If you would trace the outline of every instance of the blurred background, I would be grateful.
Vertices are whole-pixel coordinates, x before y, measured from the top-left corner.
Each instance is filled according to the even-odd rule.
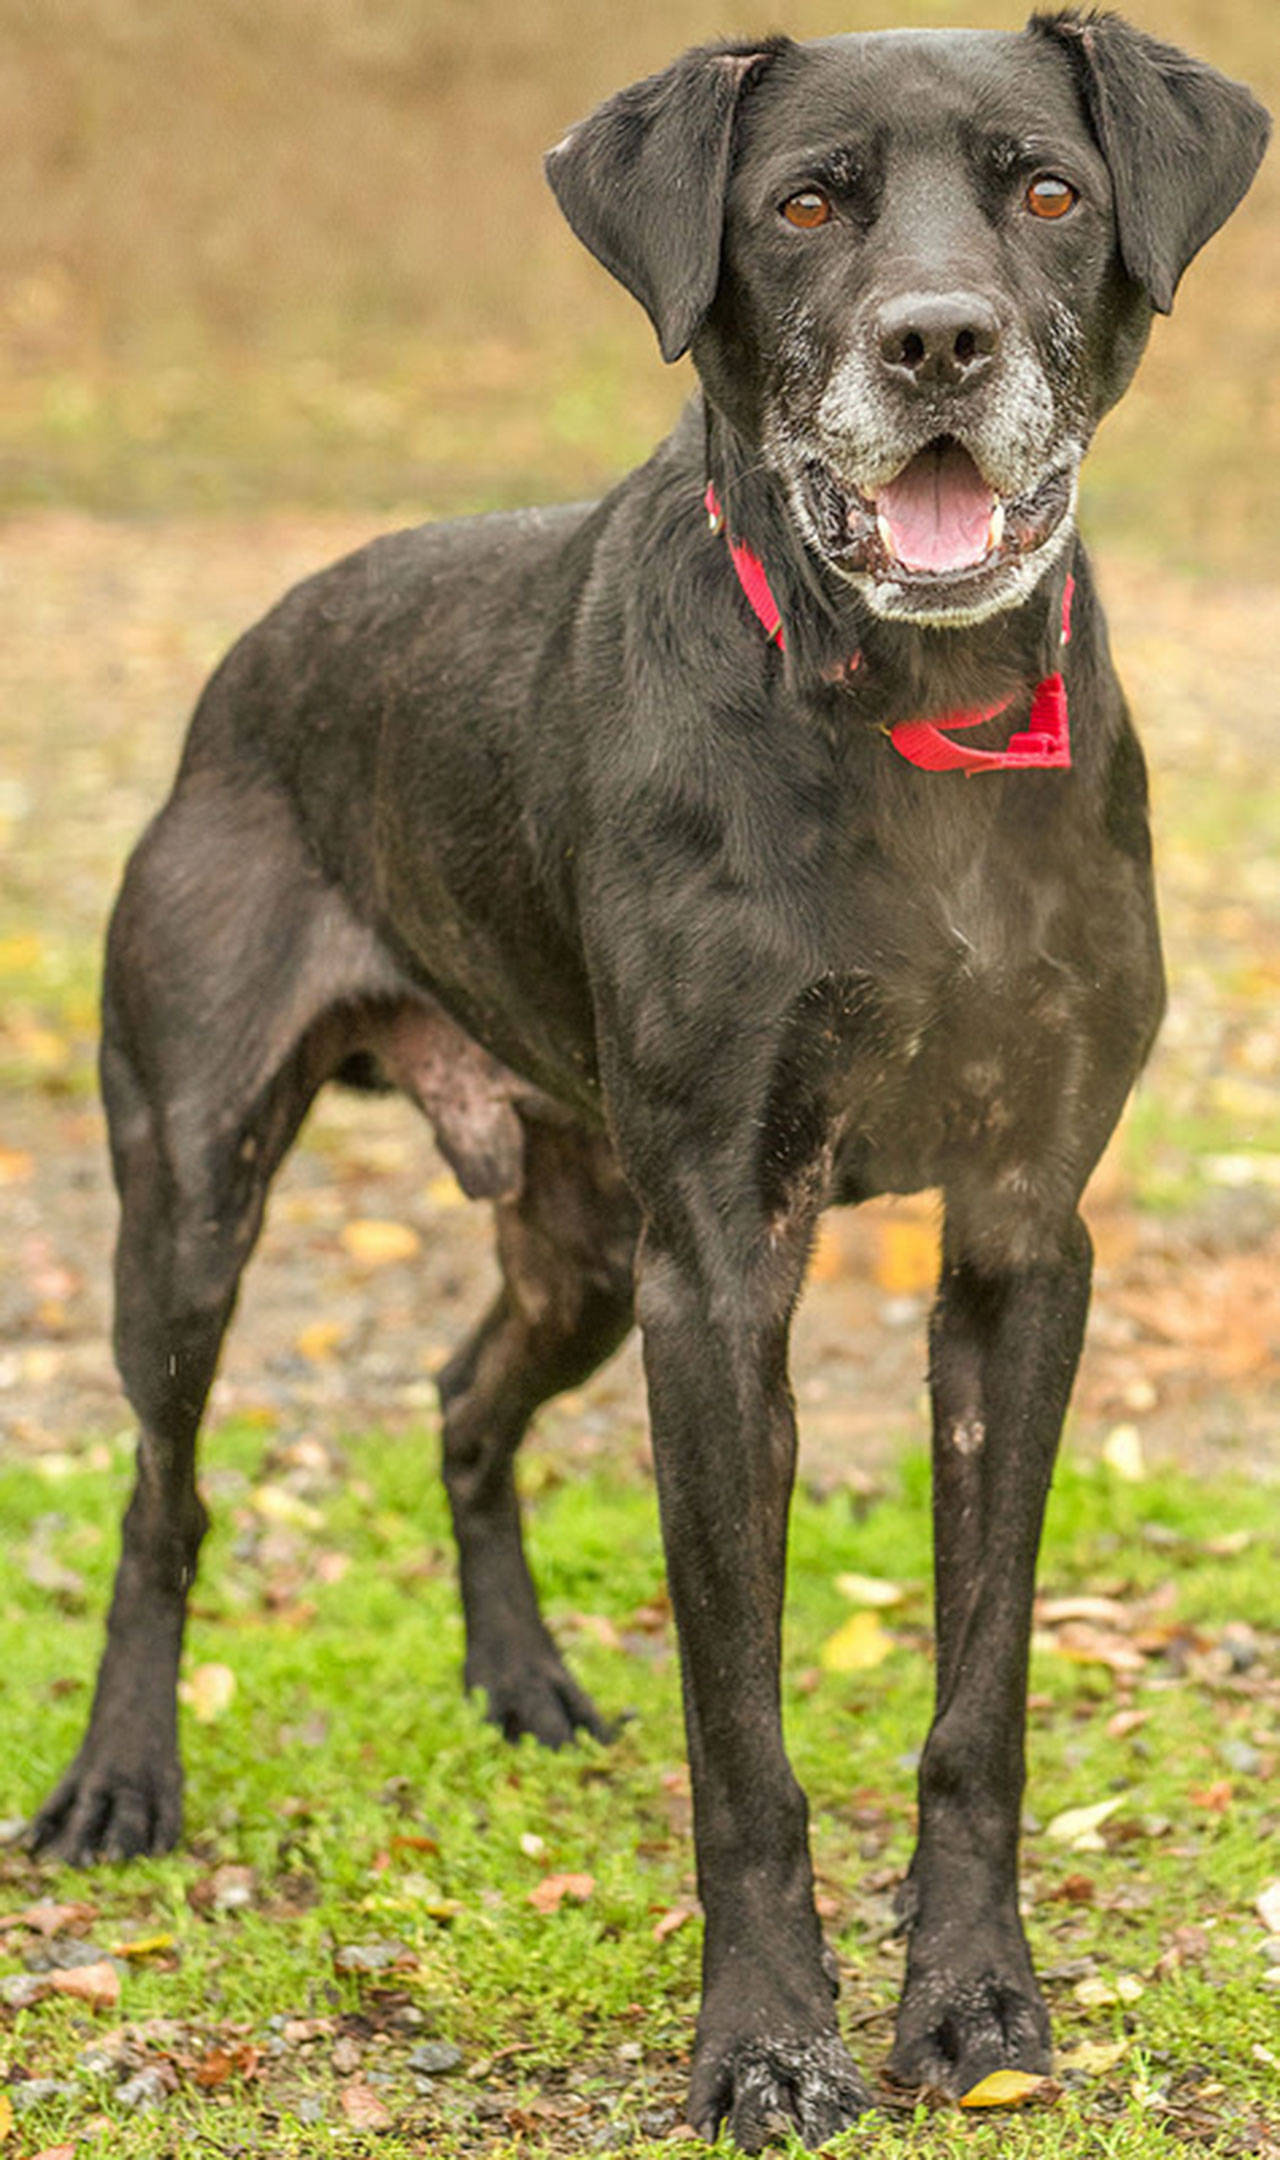
[[[0,0],[0,1204],[11,1267],[0,1282],[0,1431],[37,1452],[122,1419],[104,1340],[111,1203],[92,1079],[101,926],[128,845],[164,791],[192,697],[220,649],[292,579],[388,523],[596,490],[645,454],[689,391],[688,363],[664,370],[643,316],[570,237],[541,178],[541,152],[599,97],[706,35],[781,27],[799,36],[885,24],[1020,26],[1022,9],[996,0],[722,1],[448,0]],[[1157,1062],[1092,1197],[1102,1290],[1077,1416],[1084,1442],[1141,1464],[1142,1449],[1225,1455],[1273,1475],[1280,1460],[1280,715],[1274,655],[1280,650],[1280,164],[1273,156],[1244,207],[1192,269],[1138,379],[1089,460],[1083,507],[1122,666],[1152,756],[1173,1003]],[[343,1416],[421,1416],[433,1367],[479,1301],[487,1237],[400,1106],[331,1103],[317,1116],[281,1190],[247,1315],[220,1386],[223,1406],[315,1403]],[[801,1346],[801,1408],[812,1446],[842,1463],[881,1446],[916,1412],[936,1230],[927,1205],[834,1224],[821,1248]],[[1275,0],[1134,0],[1132,17],[1280,102]],[[624,1360],[586,1417],[639,1414],[634,1367]],[[401,1229],[356,1249],[345,1232],[352,1217]]]

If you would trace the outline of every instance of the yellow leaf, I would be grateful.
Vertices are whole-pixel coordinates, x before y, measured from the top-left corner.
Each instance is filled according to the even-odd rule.
[[[1064,2071],[1077,2071],[1090,2075],[1099,2075],[1114,2067],[1128,2053],[1131,2042],[1126,2039],[1118,2042],[1084,2041],[1057,2057],[1057,2067]]]
[[[0,1187],[15,1184],[30,1179],[34,1170],[34,1159],[28,1151],[0,1146]]]
[[[853,1604],[867,1607],[888,1608],[903,1602],[905,1593],[902,1587],[888,1580],[873,1578],[850,1571],[835,1576],[835,1586],[846,1599]]]
[[[9,935],[0,940],[0,971],[7,973],[25,972],[35,968],[44,956],[41,938],[36,933],[22,932]]]
[[[940,1254],[938,1226],[934,1221],[917,1219],[897,1220],[889,1219],[877,1223],[878,1243],[874,1272],[877,1285],[890,1295],[909,1295],[931,1290],[938,1279]]]
[[[236,1677],[230,1668],[222,1664],[211,1663],[198,1666],[179,1686],[178,1694],[200,1722],[213,1722],[228,1708],[236,1692]]]
[[[266,1483],[252,1491],[251,1500],[255,1511],[268,1521],[288,1527],[316,1529],[323,1525],[324,1517],[320,1510],[285,1487]]]
[[[138,1959],[169,1950],[174,1946],[175,1938],[172,1933],[162,1932],[118,1943],[111,1948],[110,1956],[128,1959]]]
[[[1140,1433],[1137,1427],[1129,1424],[1115,1426],[1108,1434],[1102,1446],[1102,1458],[1114,1475],[1122,1482],[1141,1483],[1145,1475],[1145,1464]]]
[[[1086,2008],[1101,2008],[1115,2004],[1118,1999],[1116,1988],[1099,1975],[1090,1975],[1077,1982],[1072,1990],[1075,2000]]]
[[[12,2127],[12,2104],[7,2094],[0,2092],[0,2143],[7,2138]]]
[[[295,1340],[295,1347],[299,1354],[310,1362],[321,1363],[333,1359],[345,1333],[345,1323],[330,1319],[312,1321],[300,1331]]]
[[[882,1626],[874,1611],[864,1610],[854,1614],[822,1644],[819,1654],[820,1662],[827,1671],[842,1674],[871,1670],[881,1664],[894,1648],[893,1638]]]
[[[960,2098],[959,2105],[964,2108],[1011,2107],[1022,2105],[1039,2091],[1048,2081],[1044,2076],[1015,2070],[997,2070],[983,2079]]]
[[[420,1250],[420,1238],[411,1226],[388,1220],[370,1219],[356,1219],[346,1224],[340,1234],[342,1243],[348,1254],[363,1267],[376,1268],[414,1257]]]
[[[426,1185],[426,1198],[435,1209],[454,1208],[463,1205],[466,1198],[455,1178],[446,1174],[433,1179]]]
[[[1054,1817],[1047,1826],[1045,1834],[1050,1840],[1067,1844],[1076,1850],[1096,1850],[1102,1847],[1097,1835],[1100,1826],[1123,1805],[1124,1795],[1116,1795],[1104,1801],[1063,1811]]]

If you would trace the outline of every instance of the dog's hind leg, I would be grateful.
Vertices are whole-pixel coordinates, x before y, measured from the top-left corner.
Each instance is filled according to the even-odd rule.
[[[606,1140],[581,1130],[525,1118],[524,1178],[517,1197],[499,1202],[495,1211],[503,1287],[481,1326],[442,1372],[443,1468],[457,1537],[467,1640],[465,1682],[487,1693],[489,1716],[511,1740],[529,1732],[550,1747],[568,1742],[579,1727],[606,1738],[606,1726],[588,1697],[570,1676],[543,1621],[523,1548],[513,1470],[515,1451],[534,1412],[546,1399],[585,1380],[621,1343],[632,1320],[632,1269],[639,1217]]]
[[[180,1834],[181,1796],[175,1693],[187,1598],[207,1518],[194,1483],[197,1430],[243,1267],[255,1242],[268,1186],[319,1084],[342,1055],[344,1022],[334,1014],[329,989],[359,972],[359,937],[301,855],[282,805],[268,794],[237,800],[212,788],[181,793],[151,828],[133,858],[111,928],[104,998],[102,1081],[121,1211],[115,1268],[117,1364],[139,1424],[136,1484],[123,1524],[121,1554],[88,1732],[75,1762],[30,1825],[30,1844],[74,1864],[168,1849]]]
[[[1034,1264],[1007,1268],[978,1267],[949,1242],[931,1333],[937,1641],[936,1713],[921,1760],[919,1836],[906,1887],[907,1971],[890,2071],[904,2085],[938,2087],[959,2096],[998,2068],[1046,2072],[1050,2059],[1049,2028],[1018,1913],[1017,1855],[1023,1785],[1026,1687],[1036,1554],[1061,1424],[1080,1349],[1089,1294],[1092,1251],[1078,1218]]]

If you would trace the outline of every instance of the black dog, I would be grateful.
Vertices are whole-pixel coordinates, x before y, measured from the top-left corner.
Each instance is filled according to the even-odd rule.
[[[323,1081],[392,1082],[420,1102],[468,1193],[495,1201],[504,1290],[443,1377],[444,1467],[460,1548],[468,1679],[510,1736],[604,1730],[542,1624],[521,1544],[511,1459],[532,1412],[611,1353],[639,1308],[671,1590],[679,1623],[706,1949],[690,2119],[756,2147],[779,2113],[816,2144],[856,2116],[867,2095],[840,2041],[806,1843],[806,1810],[780,1735],[778,1639],[794,1435],[786,1340],[818,1209],[886,1190],[944,1189],[945,1262],[930,1334],[936,1488],[937,1711],[924,1753],[895,2076],[960,2092],[997,2066],[1047,2067],[1050,2037],[1016,1909],[1029,1613],[1040,1519],[1085,1320],[1091,1255],[1076,1205],[1156,1031],[1162,998],[1143,771],[1072,516],[1079,460],[1190,259],[1241,199],[1265,145],[1266,116],[1242,88],[1110,17],[1037,16],[1024,33],[915,33],[708,47],[606,103],[550,153],[550,181],[575,231],[648,310],[668,360],[692,348],[703,392],[669,441],[603,503],[429,528],[381,541],[295,591],[229,655],[200,702],[172,798],[133,856],[110,931],[101,1064],[122,1213],[117,1269],[117,1359],[143,1433],[104,1659],[85,1745],[32,1828],[36,1846],[78,1862],[170,1847],[181,1816],[174,1696],[186,1596],[206,1518],[193,1480],[197,1424],[270,1179]]]

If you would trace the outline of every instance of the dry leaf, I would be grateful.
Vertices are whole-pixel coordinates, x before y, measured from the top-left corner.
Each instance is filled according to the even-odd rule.
[[[4,1147],[0,1147],[0,1186],[12,1185],[29,1179],[34,1173],[34,1158],[28,1151]]]
[[[0,2143],[7,2139],[12,2127],[12,2104],[7,2094],[0,2092]]]
[[[359,2081],[353,2081],[342,2088],[339,2097],[343,2111],[354,2128],[367,2131],[378,2131],[390,2128],[393,2120],[390,2110],[371,2087]]]
[[[835,1588],[850,1602],[859,1606],[884,1609],[902,1603],[906,1595],[902,1587],[890,1581],[844,1571],[835,1577]]]
[[[408,1225],[388,1220],[356,1219],[345,1224],[340,1234],[341,1243],[347,1252],[360,1266],[371,1269],[413,1258],[420,1252],[421,1241],[416,1231]]]
[[[894,1639],[884,1628],[873,1610],[863,1610],[854,1614],[823,1643],[819,1652],[820,1664],[829,1672],[848,1674],[875,1669],[886,1659],[894,1648]]]
[[[321,1511],[285,1487],[266,1483],[254,1489],[251,1495],[251,1503],[255,1510],[264,1520],[278,1525],[308,1529],[323,1528],[324,1518]]]
[[[584,1903],[595,1889],[595,1878],[587,1874],[566,1873],[546,1877],[528,1893],[528,1900],[538,1911],[547,1914],[555,1912],[566,1898],[573,1902]]]
[[[299,1332],[295,1339],[295,1350],[309,1362],[322,1363],[333,1360],[346,1333],[346,1323],[331,1319],[320,1319],[310,1323]]]
[[[1128,2053],[1131,2043],[1126,2039],[1117,2042],[1083,2041],[1057,2058],[1057,2068],[1065,2071],[1074,2070],[1090,2075],[1099,2075],[1114,2067]]]
[[[30,2156],[30,2160],[75,2160],[76,2146],[72,2143],[64,2143],[53,2147],[45,2148]],[[81,2125],[83,2133],[89,2131],[92,2118]],[[108,2121],[105,2126],[109,2130],[113,2125]]]
[[[1050,2081],[1043,2075],[1014,2070],[997,2070],[980,2081],[959,2099],[961,2108],[1013,2107],[1020,2106],[1042,2090]]]
[[[1145,1991],[1144,1983],[1136,1974],[1126,1973],[1118,1976],[1115,1982],[1115,1994],[1121,2002],[1131,2005],[1140,1999]]]
[[[1103,1850],[1101,1839],[1097,1835],[1100,1826],[1123,1805],[1124,1795],[1116,1795],[1104,1801],[1063,1811],[1050,1821],[1045,1832],[1046,1837],[1056,1842],[1068,1844],[1075,1850]]]
[[[1121,1482],[1142,1483],[1146,1473],[1141,1438],[1138,1428],[1130,1424],[1115,1426],[1108,1434],[1102,1446],[1102,1459]]]
[[[697,1908],[689,1905],[676,1905],[664,1912],[653,1926],[652,1935],[655,1942],[661,1942],[684,1926],[688,1921],[696,1916]]]
[[[1206,1787],[1193,1789],[1187,1794],[1191,1804],[1207,1811],[1222,1814],[1229,1810],[1234,1796],[1232,1782],[1227,1779],[1219,1779]]]
[[[1262,1889],[1255,1902],[1255,1909],[1264,1926],[1270,1934],[1280,1935],[1280,1877]]]
[[[98,1909],[93,1905],[79,1901],[62,1903],[51,1901],[40,1901],[15,1914],[0,1920],[0,1931],[18,1928],[26,1928],[47,1938],[64,1931],[92,1923],[98,1916]]]
[[[1118,1996],[1115,1988],[1100,1976],[1091,1975],[1076,1983],[1072,1991],[1075,1999],[1085,2008],[1102,2008],[1116,2003]]]
[[[877,1251],[874,1270],[877,1286],[890,1295],[911,1295],[932,1290],[938,1279],[940,1266],[940,1241],[937,1221],[920,1219],[898,1220],[889,1219],[877,1222]]]
[[[234,1672],[224,1664],[210,1663],[197,1666],[178,1686],[179,1699],[190,1708],[197,1721],[205,1723],[213,1722],[227,1710],[235,1696],[237,1684]]]
[[[121,1991],[120,1977],[114,1965],[104,1958],[101,1962],[51,1973],[46,1976],[46,1985],[52,1991],[72,1996],[99,2008],[113,2007],[119,2002]]]

